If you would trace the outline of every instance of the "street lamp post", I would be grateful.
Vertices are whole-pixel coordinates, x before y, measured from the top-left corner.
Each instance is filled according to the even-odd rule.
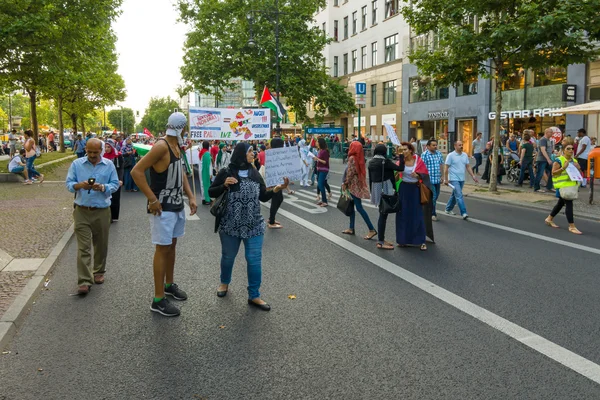
[[[248,47],[254,47],[257,43],[254,41],[252,28],[253,18],[252,13],[262,13],[267,15],[272,18],[274,17],[275,29],[275,53],[276,75],[276,95],[277,103],[280,104],[280,62],[279,39],[279,28],[280,30],[279,16],[287,13],[280,12],[278,6],[280,0],[275,0],[275,11],[263,11],[251,10],[248,15],[248,19],[250,27],[250,37],[248,41]],[[275,130],[277,135],[281,136],[281,129],[280,122],[278,119]]]

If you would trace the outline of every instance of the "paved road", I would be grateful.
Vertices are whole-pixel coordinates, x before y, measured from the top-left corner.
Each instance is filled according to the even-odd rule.
[[[143,198],[139,193],[123,193],[122,219],[111,227],[108,280],[85,298],[69,296],[76,289],[75,242],[70,244],[59,260],[48,290],[42,294],[6,355],[0,356],[0,398],[13,399],[65,398],[112,399],[164,398],[183,399],[510,399],[585,399],[600,398],[600,351],[596,343],[600,324],[598,250],[598,222],[577,221],[585,236],[579,237],[543,226],[543,212],[471,200],[467,203],[472,222],[444,216],[435,226],[436,242],[424,253],[415,248],[377,251],[375,242],[339,234],[348,220],[333,207],[323,211],[313,206],[315,194],[312,188],[287,197],[278,218],[285,228],[267,232],[264,248],[262,297],[274,307],[269,314],[247,307],[244,263],[239,256],[229,297],[220,300],[214,293],[218,282],[220,245],[208,209],[201,208],[198,219],[189,220],[177,257],[176,279],[191,298],[182,304],[182,316],[171,320],[149,312],[152,289],[152,250]],[[388,238],[394,240],[394,218],[389,218]],[[357,232],[367,232],[363,222],[357,219]],[[376,209],[367,208],[375,223]]]

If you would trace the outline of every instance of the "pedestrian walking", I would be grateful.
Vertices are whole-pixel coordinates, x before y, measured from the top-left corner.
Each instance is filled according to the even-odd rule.
[[[217,198],[226,192],[227,203],[224,215],[217,222],[217,228],[222,246],[220,284],[217,290],[217,297],[226,297],[231,282],[234,263],[242,242],[244,243],[248,280],[248,304],[268,312],[272,308],[265,301],[261,299],[260,288],[262,281],[262,251],[265,228],[265,222],[261,214],[260,202],[265,202],[271,200],[275,194],[279,193],[288,186],[289,180],[285,177],[283,185],[278,185],[271,190],[267,190],[264,182],[258,171],[253,167],[254,155],[252,147],[247,142],[239,142],[234,149],[229,167],[219,172],[209,189],[209,193],[212,198]]]
[[[551,139],[554,129],[559,129],[555,127],[551,127],[544,130],[544,136],[540,139],[538,147],[538,153],[536,161],[536,174],[534,184],[534,191],[543,193],[544,192],[553,190],[551,174],[553,162],[552,163],[551,157],[554,151],[553,144]],[[541,189],[540,184],[545,172],[547,173],[547,177],[546,190]]]
[[[582,171],[584,178],[587,178],[588,157],[591,149],[592,149],[591,141],[587,134],[586,129],[580,128],[577,133],[579,140],[579,142],[575,158],[579,166]],[[585,180],[583,185],[585,187]]]
[[[404,171],[404,155],[400,154],[398,164],[396,164],[390,159],[386,157],[387,153],[387,147],[383,144],[378,144],[374,150],[374,156],[369,163],[368,168],[371,196],[371,203],[376,206],[380,206],[382,194],[388,195],[392,195],[396,192],[395,187],[396,182],[394,173]],[[378,218],[378,227],[377,225],[378,237],[377,248],[381,249],[390,250],[394,249],[393,243],[386,241],[385,236],[388,214],[380,212]]]
[[[452,188],[452,193],[446,205],[445,214],[454,215],[456,214],[452,211],[457,203],[462,217],[465,221],[468,217],[462,191],[464,186],[465,176],[465,170],[467,170],[475,182],[478,183],[478,179],[474,174],[470,166],[468,157],[463,151],[463,145],[462,141],[457,141],[454,145],[455,150],[447,155],[445,162],[446,166],[444,174],[444,184]]]
[[[520,167],[520,174],[518,182],[515,186],[521,187],[523,183],[525,176],[526,170],[529,174],[530,188],[533,188],[535,177],[534,179],[533,164],[533,156],[534,148],[530,141],[531,137],[529,132],[523,133],[523,141],[520,147],[520,157],[519,161]]]
[[[284,200],[282,191],[276,191],[272,196],[269,217],[267,227],[271,229],[281,229],[282,225],[275,219],[278,211],[280,207]],[[284,148],[284,141],[280,137],[276,136],[271,140],[270,145],[271,149],[280,148]]]
[[[404,142],[400,144],[404,157],[404,169],[399,187],[398,193],[401,205],[401,211],[396,214],[396,242],[399,247],[405,247],[409,245],[415,245],[420,246],[421,251],[427,251],[426,238],[425,216],[421,202],[420,177],[419,173],[423,173],[427,174],[427,169],[423,161],[419,156],[415,154],[414,148],[411,143]],[[431,213],[426,217],[431,219]]]
[[[366,165],[362,145],[358,142],[354,142],[350,145],[348,162],[344,176],[344,180],[342,184],[342,190],[350,193],[354,205],[350,217],[349,228],[341,233],[355,236],[355,228],[356,210],[361,215],[369,230],[368,234],[363,239],[370,240],[377,235],[377,233],[367,213],[362,206],[362,199],[369,199],[370,195],[366,180]]]
[[[111,222],[118,221],[120,212],[121,188],[123,184],[124,174],[124,161],[121,152],[117,150],[116,143],[113,139],[107,139],[105,146],[105,150],[103,157],[113,162],[116,169],[119,182],[119,187],[116,191],[112,193],[110,209],[111,207]]]
[[[25,142],[24,146],[26,151],[26,162],[28,173],[29,179],[33,180],[39,177],[39,183],[42,183],[44,180],[44,175],[40,174],[35,168],[34,163],[40,151],[34,141],[33,137],[33,133],[31,130],[27,130],[24,132]]]
[[[81,158],[84,157],[85,153],[86,143],[81,134],[79,134],[73,146],[73,151],[77,156],[77,158]]]
[[[326,141],[322,138],[319,138],[318,141],[319,151],[315,159],[317,163],[317,171],[318,191],[321,196],[321,201],[316,204],[322,207],[327,207],[328,205],[326,194],[327,177],[329,172],[329,162],[330,156]]]
[[[479,166],[481,166],[483,162],[483,153],[485,150],[485,143],[482,138],[482,132],[477,132],[476,139],[472,141],[473,155],[476,163],[473,169],[476,175],[479,175]],[[430,174],[431,176],[431,169]]]
[[[303,187],[308,187],[308,182],[309,168],[311,160],[310,154],[311,154],[308,148],[304,139],[299,141],[298,147],[299,145],[299,150],[301,161],[301,176],[300,185]]]
[[[125,191],[130,192],[137,192],[138,190],[136,185],[131,176],[131,172],[136,163],[136,158],[135,151],[133,148],[131,138],[127,138],[122,147],[121,150],[123,157],[123,165],[124,171],[123,176],[123,180]]]
[[[217,153],[216,162],[216,168],[217,174],[221,169],[226,168],[229,164],[231,159],[231,155],[225,142],[223,142],[219,144],[219,152]]]
[[[212,157],[209,149],[210,145],[208,141],[202,141],[202,149],[200,153],[201,172],[202,186],[204,188],[203,193],[202,205],[210,205],[211,201],[210,197],[208,193],[208,189],[210,186],[212,174]]]
[[[427,168],[429,174],[432,191],[432,202],[433,206],[431,207],[432,217],[431,216],[432,221],[437,221],[436,203],[440,193],[441,188],[443,165],[444,167],[444,161],[442,153],[437,150],[438,142],[434,139],[430,139],[427,143],[427,150],[422,153],[421,157]]]
[[[174,281],[174,271],[177,240],[185,234],[185,217],[183,193],[189,198],[190,215],[194,215],[197,210],[196,200],[191,190],[185,171],[181,149],[183,142],[182,133],[187,124],[186,116],[178,111],[169,116],[165,137],[158,139],[149,152],[136,164],[131,173],[136,184],[148,199],[147,210],[149,215],[152,238],[152,242],[155,246],[155,251],[153,264],[154,280],[154,298],[151,304],[151,311],[162,315],[171,317],[180,315],[180,310],[166,299],[166,295],[171,296],[176,300],[187,300],[187,294]],[[150,169],[150,186],[146,180],[145,171]]]
[[[582,170],[574,155],[574,148],[573,141],[569,140],[564,148],[564,154],[557,159],[553,164],[552,171],[553,183],[556,190],[557,203],[549,215],[545,220],[546,224],[554,228],[560,228],[554,223],[554,219],[565,206],[565,212],[569,226],[568,231],[574,234],[580,235],[583,233],[575,227],[573,211],[573,200],[577,197],[577,193],[576,189],[579,185],[577,181],[572,181],[566,169],[573,164],[581,174]],[[575,188],[574,192],[575,196],[571,196],[561,193],[561,189],[570,187]]]
[[[106,270],[106,263],[108,248],[109,231],[111,220],[111,196],[119,187],[119,181],[114,164],[109,160],[102,157],[103,143],[97,139],[90,139],[86,145],[87,157],[80,158],[73,161],[69,169],[66,181],[66,188],[75,195],[73,216],[74,220],[74,230],[77,240],[77,247],[78,294],[83,295],[89,293],[92,284],[103,284]],[[93,245],[93,264],[91,257]]]

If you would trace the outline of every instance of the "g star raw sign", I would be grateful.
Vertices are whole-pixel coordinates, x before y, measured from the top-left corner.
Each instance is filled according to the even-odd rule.
[[[559,116],[563,115],[560,113],[556,113],[553,111],[558,109],[556,108],[544,108],[542,109],[524,110],[506,111],[501,113],[501,119],[514,118],[520,118],[541,117],[552,116],[550,117]],[[496,112],[490,112],[488,116],[489,120],[494,120],[496,117]]]
[[[270,138],[271,126],[271,117],[270,110],[266,108],[258,109],[228,109],[206,108],[190,108],[190,138],[193,140],[261,140]]]

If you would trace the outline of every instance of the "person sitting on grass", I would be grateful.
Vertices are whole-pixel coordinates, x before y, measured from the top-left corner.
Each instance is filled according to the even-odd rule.
[[[19,153],[14,156],[9,163],[8,168],[9,172],[17,174],[23,174],[25,178],[24,184],[29,185],[33,183],[29,178],[24,159],[26,153],[25,149],[20,149]]]

